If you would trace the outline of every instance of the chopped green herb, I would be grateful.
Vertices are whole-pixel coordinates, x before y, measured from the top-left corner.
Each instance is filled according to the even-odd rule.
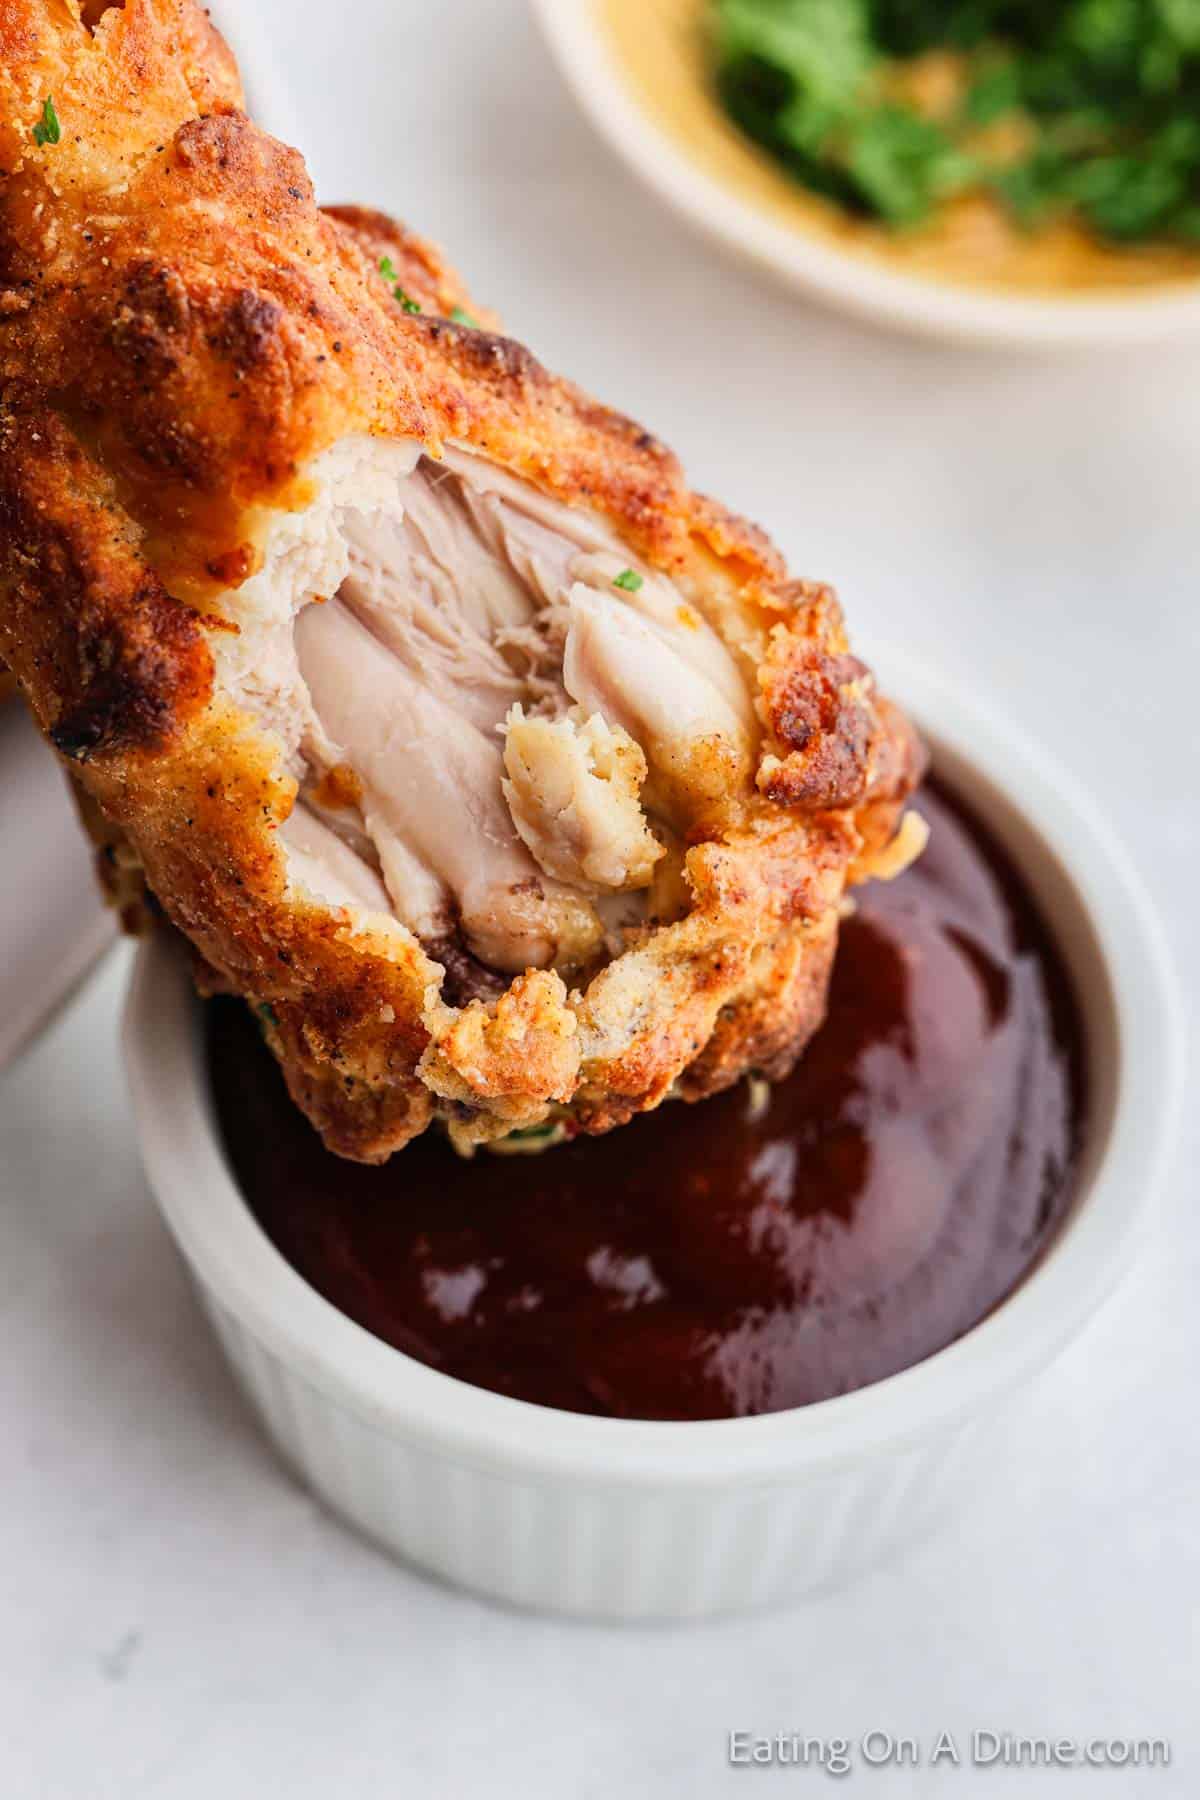
[[[379,271],[392,286],[394,297],[400,304],[404,312],[411,314],[418,314],[422,312],[422,306],[404,290],[399,277],[399,273],[389,256],[384,254],[379,263]]]
[[[278,1018],[272,1006],[268,1003],[260,1003],[255,1006],[255,1010],[258,1015],[262,1025],[274,1027],[278,1025]]]
[[[459,325],[478,330],[483,329],[479,321],[461,306],[454,306],[448,316],[451,321]]]
[[[894,226],[918,224],[938,201],[972,183],[978,175],[978,163],[958,149],[937,126],[910,109],[898,106],[881,106],[868,112],[847,130],[844,152],[845,169],[862,201]]]
[[[32,134],[35,141],[39,146],[59,144],[61,137],[61,125],[51,96],[47,96],[44,102],[40,119],[34,125]]]
[[[714,83],[718,96],[735,123],[801,182],[852,212],[904,228],[919,224],[954,194],[989,191],[1025,226],[1068,211],[1110,241],[1195,241],[1200,207],[1200,0],[708,0]],[[901,79],[907,60],[948,49],[961,59],[961,97],[920,106]],[[992,141],[978,134],[999,122],[1012,123]]]
[[[634,570],[627,568],[614,578],[613,584],[616,588],[633,593],[637,592],[644,586],[644,578]]]

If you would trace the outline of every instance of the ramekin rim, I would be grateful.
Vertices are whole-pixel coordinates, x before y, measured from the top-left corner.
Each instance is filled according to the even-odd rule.
[[[308,1381],[386,1433],[419,1442],[445,1458],[519,1473],[618,1485],[726,1486],[731,1480],[759,1485],[862,1461],[919,1442],[1032,1375],[1078,1332],[1127,1267],[1166,1172],[1182,1100],[1184,1030],[1162,928],[1138,877],[1089,798],[1014,726],[929,674],[905,654],[876,647],[875,665],[932,736],[1005,795],[1022,822],[1069,871],[1081,914],[1096,935],[1109,980],[1119,1042],[1118,1094],[1108,1138],[1075,1212],[1020,1287],[972,1331],[923,1362],[861,1390],[804,1408],[743,1419],[663,1422],[599,1418],[559,1411],[479,1389],[419,1363],[365,1331],[312,1289],[266,1238],[235,1185],[213,1123],[189,977],[182,959],[162,937],[148,939],[137,956],[126,1009],[124,1044],[133,1108],[145,1166],[163,1214],[203,1287]]]

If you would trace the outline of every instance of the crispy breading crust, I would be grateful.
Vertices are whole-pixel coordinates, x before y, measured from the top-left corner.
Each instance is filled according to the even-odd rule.
[[[676,459],[648,433],[545,371],[519,343],[442,317],[457,306],[491,326],[435,251],[376,213],[318,210],[302,161],[243,116],[233,61],[193,0],[132,0],[85,25],[74,0],[7,0],[0,22],[0,645],[40,723],[101,813],[108,846],[131,846],[161,907],[194,944],[213,984],[256,1002],[294,1096],[337,1152],[381,1160],[441,1113],[463,1145],[563,1112],[580,1129],[605,1130],[675,1091],[697,1099],[755,1067],[782,1074],[820,1021],[847,869],[868,874],[872,850],[891,839],[921,758],[908,725],[876,700],[868,671],[850,653],[830,590],[789,581],[779,555],[759,531],[688,489]],[[452,1009],[440,996],[442,968],[400,927],[297,898],[275,835],[296,799],[274,739],[215,688],[211,641],[231,628],[220,599],[257,569],[271,513],[305,505],[312,458],[351,432],[415,439],[435,458],[449,441],[469,446],[561,501],[603,514],[636,555],[669,574],[742,658],[765,734],[755,790],[714,797],[685,861],[693,903],[685,919],[646,932],[575,996],[550,972],[520,976],[499,1001]],[[63,125],[59,144],[38,146],[31,131],[50,92]],[[422,313],[404,311],[377,268],[386,253]]]

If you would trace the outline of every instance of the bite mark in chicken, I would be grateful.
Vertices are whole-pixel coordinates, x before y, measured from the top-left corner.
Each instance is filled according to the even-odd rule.
[[[748,779],[754,723],[745,682],[717,634],[662,575],[618,587],[629,559],[601,525],[461,451],[442,464],[398,445],[342,444],[319,473],[321,491],[305,514],[280,529],[265,570],[230,599],[244,626],[226,661],[246,705],[279,732],[310,802],[334,769],[351,769],[360,789],[340,820],[322,812],[340,863],[364,835],[396,918],[425,945],[440,944],[459,929],[472,956],[505,974],[552,966],[573,972],[603,954],[607,932],[590,899],[648,887],[664,851],[640,803],[647,776],[664,818],[682,836],[697,818],[691,799],[727,798]],[[325,885],[337,892],[344,868]],[[635,908],[624,926],[645,920]]]

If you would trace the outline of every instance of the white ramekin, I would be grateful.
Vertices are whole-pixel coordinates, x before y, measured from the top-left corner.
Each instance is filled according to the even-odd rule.
[[[593,0],[529,0],[570,91],[598,133],[646,186],[692,225],[727,248],[830,306],[868,320],[923,335],[1016,349],[1109,348],[1200,334],[1200,282],[1130,292],[1057,298],[1005,293],[924,278],[876,263],[771,216],[708,173],[642,107],[612,52]]]
[[[231,1179],[213,1121],[202,1055],[199,1009],[181,959],[161,940],[141,948],[128,1003],[124,1044],[147,1174],[236,1376],[286,1463],[336,1511],[397,1555],[468,1588],[528,1607],[618,1618],[695,1616],[779,1601],[841,1578],[910,1539],[983,1477],[1005,1481],[990,1455],[1000,1406],[1082,1328],[1130,1262],[1164,1167],[1181,1089],[1182,1030],[1155,918],[1101,815],[1015,730],[895,656],[876,655],[876,667],[929,734],[938,766],[1001,837],[1023,867],[1069,958],[1087,1021],[1091,1114],[1078,1200],[1058,1236],[1020,1289],[965,1338],[912,1369],[856,1393],[792,1412],[741,1420],[656,1424],[576,1416],[484,1392],[418,1364],[354,1324],[303,1282],[260,1231]]]

